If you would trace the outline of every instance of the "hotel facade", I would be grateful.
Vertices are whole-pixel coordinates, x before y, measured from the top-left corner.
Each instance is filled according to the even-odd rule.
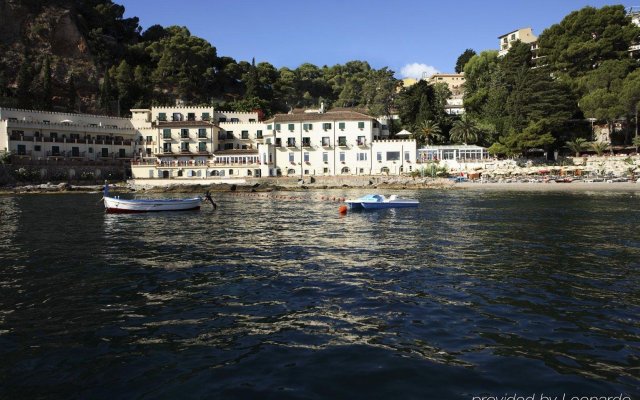
[[[59,113],[0,108],[0,151],[9,152],[14,161],[24,164],[47,165],[130,165],[132,179],[214,179],[290,176],[299,177],[351,175],[398,175],[416,171],[416,140],[390,140],[388,126],[383,119],[378,119],[353,111],[316,111],[297,114],[278,114],[266,121],[260,121],[257,113],[248,113],[216,110],[212,107],[153,107],[149,109],[132,109],[132,118],[118,118],[96,115]]]

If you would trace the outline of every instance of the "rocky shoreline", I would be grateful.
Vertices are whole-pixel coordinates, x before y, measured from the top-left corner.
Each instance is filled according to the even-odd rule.
[[[359,188],[404,190],[402,189],[450,189],[455,187],[455,183],[447,179],[414,179],[410,178],[402,179],[396,179],[378,182],[354,182],[334,184],[318,183],[299,183],[293,184],[286,182],[276,182],[270,181],[242,184],[220,183],[185,184],[178,183],[160,186],[138,185],[126,182],[110,183],[111,189],[116,192],[149,193],[194,193],[210,191],[215,192],[231,192],[235,191],[250,192],[296,191]],[[94,193],[103,190],[103,185],[72,185],[68,183],[53,184],[48,182],[41,184],[19,185],[0,187],[0,195],[27,194],[78,193]]]

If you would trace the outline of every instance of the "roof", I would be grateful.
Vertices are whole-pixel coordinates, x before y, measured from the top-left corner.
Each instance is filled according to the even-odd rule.
[[[218,126],[213,123],[209,121],[190,121],[187,120],[183,121],[158,121],[157,126],[160,127],[185,127],[192,126],[190,127],[197,126]]]
[[[372,117],[361,113],[350,111],[331,111],[323,113],[290,114],[277,114],[272,118],[264,122],[271,123],[271,122],[278,123],[297,122],[320,121],[331,121],[354,120],[362,121],[363,120],[376,120]]]

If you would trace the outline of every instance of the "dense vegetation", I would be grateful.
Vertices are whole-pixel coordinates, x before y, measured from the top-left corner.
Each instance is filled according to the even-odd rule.
[[[637,60],[629,55],[629,47],[640,38],[640,29],[633,25],[623,6],[587,7],[566,16],[561,22],[546,29],[539,37],[540,59],[533,60],[529,45],[516,43],[506,56],[498,57],[497,51],[476,52],[467,48],[456,61],[455,70],[466,72],[465,118],[447,115],[443,108],[450,93],[445,85],[431,85],[424,81],[401,91],[392,71],[386,68],[375,70],[365,61],[353,61],[340,65],[318,67],[307,63],[292,69],[285,67],[278,69],[267,62],[239,61],[217,54],[216,48],[204,39],[191,35],[186,27],[154,25],[143,31],[136,18],[124,18],[124,7],[107,0],[0,0],[0,12],[29,16],[15,22],[13,29],[20,36],[0,33],[0,106],[104,113],[125,116],[130,108],[173,103],[178,99],[188,104],[207,104],[244,111],[260,109],[267,115],[300,107],[318,107],[321,101],[328,107],[356,107],[373,115],[400,114],[402,126],[391,127],[395,131],[404,128],[414,133],[420,143],[476,143],[490,146],[493,152],[505,154],[527,153],[531,149],[553,149],[580,139],[591,139],[591,125],[585,118],[606,122],[613,129],[617,120],[635,121],[637,103],[640,99],[640,71]],[[614,141],[632,143],[630,122],[626,129],[613,135]],[[75,34],[76,47],[63,46]],[[67,26],[62,34],[57,26]]]

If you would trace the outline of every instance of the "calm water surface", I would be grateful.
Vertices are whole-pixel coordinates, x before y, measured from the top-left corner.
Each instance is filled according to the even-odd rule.
[[[639,193],[538,193],[439,191],[401,192],[421,200],[420,208],[338,215],[338,203],[323,201],[319,196],[359,196],[363,191],[336,191],[280,194],[288,199],[216,194],[219,210],[141,215],[104,215],[98,194],[0,197],[0,398],[89,398],[93,399],[164,398],[384,398],[467,399],[484,394],[629,395],[636,399],[640,391],[640,202]]]

